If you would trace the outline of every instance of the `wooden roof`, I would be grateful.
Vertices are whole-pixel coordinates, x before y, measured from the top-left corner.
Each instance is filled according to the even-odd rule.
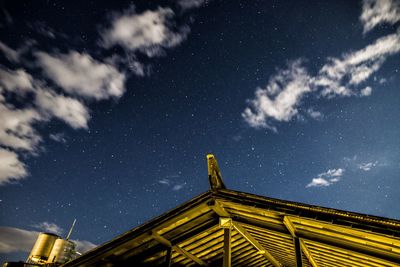
[[[219,186],[198,196],[176,208],[127,232],[75,259],[63,266],[220,266],[375,266],[400,266],[400,221],[396,220],[270,198],[226,189],[225,186]]]
[[[171,266],[193,266],[200,265],[221,266],[223,257],[224,229],[219,223],[220,218],[229,218],[232,224],[231,243],[232,266],[297,266],[296,249],[297,244],[303,266],[400,266],[400,221],[384,218],[268,198],[225,189],[209,191],[170,211],[144,224],[125,233],[66,264],[63,266],[115,266],[133,263],[137,266],[161,266],[165,261],[168,248],[172,246]]]

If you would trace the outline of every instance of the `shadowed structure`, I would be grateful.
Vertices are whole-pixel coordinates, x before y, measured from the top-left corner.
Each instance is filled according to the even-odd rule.
[[[207,155],[208,171],[211,190],[152,220],[125,233],[62,266],[217,266],[296,266],[400,266],[400,221],[396,220],[276,199],[225,189],[216,159],[213,155]]]

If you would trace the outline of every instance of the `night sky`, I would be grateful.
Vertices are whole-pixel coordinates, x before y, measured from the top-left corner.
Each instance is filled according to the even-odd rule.
[[[153,1],[12,1],[1,1],[0,35],[0,260],[25,260],[38,231],[51,231],[65,235],[74,218],[78,220],[72,238],[91,246],[100,244],[208,190],[206,154],[211,152],[217,157],[225,184],[230,189],[271,197],[392,218],[400,219],[400,0],[329,1],[204,1],[197,0]]]

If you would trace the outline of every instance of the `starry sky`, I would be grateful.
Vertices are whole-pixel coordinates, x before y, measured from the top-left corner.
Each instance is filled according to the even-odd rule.
[[[400,0],[260,1],[185,0],[153,1],[1,1],[0,39],[0,261],[25,259],[39,231],[50,231],[64,236],[75,217],[77,222],[72,238],[79,241],[83,251],[108,240],[208,190],[206,154],[213,153],[217,157],[225,184],[230,189],[271,197],[392,218],[400,219],[400,64]]]

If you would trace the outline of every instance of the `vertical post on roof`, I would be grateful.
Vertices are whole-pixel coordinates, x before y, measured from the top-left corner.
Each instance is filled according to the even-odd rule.
[[[231,228],[224,228],[224,254],[223,263],[223,267],[231,267]]]
[[[216,191],[220,189],[224,189],[226,188],[223,182],[220,170],[216,159],[214,155],[210,154],[207,155],[208,175],[209,181],[211,189],[214,191]]]
[[[167,249],[167,253],[166,253],[164,266],[166,267],[170,267],[171,265],[172,251],[172,247],[170,247]]]

